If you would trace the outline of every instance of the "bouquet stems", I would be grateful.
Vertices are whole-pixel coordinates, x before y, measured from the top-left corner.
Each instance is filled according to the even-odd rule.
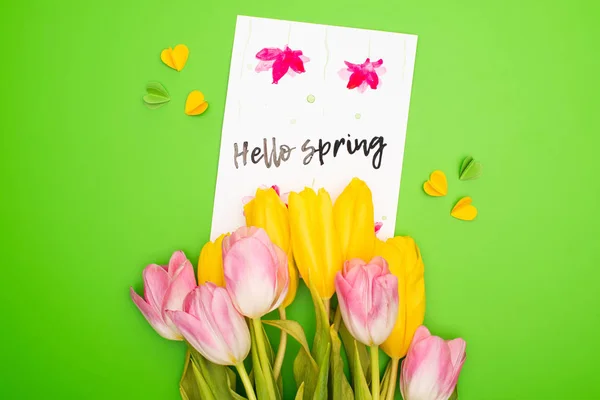
[[[241,362],[235,365],[235,366],[239,374],[244,386],[246,393],[247,396],[249,400],[256,400],[256,398],[253,387],[250,381],[250,379],[244,366],[243,362]]]
[[[394,399],[395,391],[397,383],[397,375],[398,371],[399,359],[397,358],[392,358],[390,362],[392,363],[391,366],[391,371],[389,381],[388,389],[386,395],[386,399],[384,400],[392,400]]]
[[[285,331],[281,329],[280,341],[273,367],[273,372],[275,380],[277,381],[281,370],[285,354],[286,347],[287,343],[287,335]],[[280,320],[286,320],[286,313],[284,307],[280,307],[279,310]]]
[[[379,367],[378,356],[379,356],[378,351],[378,346],[370,346],[371,366],[371,384],[372,400],[379,400],[380,394]]]

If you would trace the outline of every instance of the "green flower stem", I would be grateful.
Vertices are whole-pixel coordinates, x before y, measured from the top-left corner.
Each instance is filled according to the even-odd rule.
[[[247,396],[249,400],[257,400],[254,390],[250,381],[250,379],[244,366],[243,362],[241,362],[235,365],[235,366],[239,374],[244,386],[246,393]]]
[[[265,341],[264,339],[263,332],[262,323],[260,318],[256,318],[252,320],[255,333],[258,350],[259,357],[263,368],[271,368],[269,359],[268,359]]]
[[[342,318],[341,311],[339,304],[338,306],[335,313],[334,320],[334,329],[336,333],[337,331],[338,333],[341,322],[341,316]]]
[[[371,384],[372,400],[379,400],[380,394],[379,366],[378,357],[379,356],[378,351],[378,346],[370,346],[371,370],[371,377],[372,375]]]
[[[392,363],[391,368],[391,372],[389,380],[388,389],[386,396],[386,400],[393,400],[395,395],[395,391],[397,384],[397,377],[399,362],[399,358],[392,358],[390,362]]]
[[[275,382],[277,380],[281,371],[282,366],[284,359],[286,349],[287,341],[287,335],[283,329],[281,330],[279,346],[277,352],[276,357],[274,361],[273,371]],[[286,320],[286,312],[284,307],[280,307],[279,310],[280,320]]]

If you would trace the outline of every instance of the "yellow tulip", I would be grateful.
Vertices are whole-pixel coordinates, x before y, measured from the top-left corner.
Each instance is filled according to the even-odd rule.
[[[340,240],[343,260],[348,260],[354,258],[359,258],[365,260],[371,260],[374,255],[375,240],[374,221],[374,211],[371,191],[365,182],[354,177],[337,199],[334,206],[334,217],[336,229]]]
[[[290,228],[294,258],[301,276],[309,284],[313,284],[322,299],[330,299],[335,291],[334,281],[336,273],[342,269],[343,263],[342,255],[333,217],[333,208],[330,196],[324,189],[319,189],[318,194],[308,187],[299,193],[290,193],[289,204]]]
[[[378,239],[376,240],[375,253],[385,259],[388,263],[390,270],[398,279],[399,304],[398,317],[392,333],[384,343],[380,346],[386,354],[393,358],[399,359],[405,356],[416,330],[423,322],[425,310],[424,266],[419,249],[413,239],[407,236],[397,236],[384,242]]]
[[[290,235],[290,228],[288,210],[285,204],[280,198],[273,188],[267,189],[257,189],[255,198],[245,205],[244,212],[246,219],[246,225],[262,228],[266,231],[271,241],[280,248],[287,254],[288,258],[289,283],[287,295],[281,307],[287,307],[292,303],[296,295],[298,283],[298,275],[293,259]]]
[[[208,242],[203,246],[198,263],[198,284],[201,285],[207,282],[211,282],[221,287],[225,286],[223,267],[222,250],[222,242],[225,237],[229,235],[228,233],[220,235],[214,242]]]

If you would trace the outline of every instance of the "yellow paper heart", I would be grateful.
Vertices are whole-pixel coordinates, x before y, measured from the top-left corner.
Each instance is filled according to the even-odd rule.
[[[189,51],[186,45],[180,44],[176,45],[174,49],[170,48],[164,49],[161,53],[161,60],[168,66],[180,72],[184,67],[187,61],[189,55]]]
[[[447,180],[445,174],[441,171],[437,170],[432,172],[428,181],[424,183],[423,188],[426,193],[431,196],[438,197],[447,195],[448,186],[447,188]]]
[[[188,95],[185,106],[185,113],[190,116],[200,115],[205,112],[208,106],[208,102],[204,101],[204,95],[199,90],[194,90]]]
[[[470,221],[474,219],[477,215],[478,211],[472,204],[472,200],[469,196],[461,198],[451,211],[451,215],[456,218],[461,220]]]

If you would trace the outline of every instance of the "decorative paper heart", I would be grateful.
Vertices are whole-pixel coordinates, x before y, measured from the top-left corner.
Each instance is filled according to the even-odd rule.
[[[478,162],[474,161],[473,157],[469,156],[462,162],[459,174],[459,180],[469,180],[476,179],[482,175],[482,165]]]
[[[432,172],[428,181],[424,183],[423,188],[426,193],[431,196],[438,197],[447,195],[447,180],[445,174],[441,171],[437,170]]]
[[[469,196],[461,198],[451,211],[451,215],[456,218],[461,220],[470,221],[474,219],[477,215],[478,211],[472,204],[472,200]]]
[[[169,94],[162,84],[158,82],[149,82],[146,87],[147,93],[143,98],[145,105],[149,108],[154,109],[159,108],[168,103],[171,99]]]
[[[170,48],[164,49],[161,53],[161,60],[168,66],[180,72],[184,67],[187,61],[189,55],[189,51],[186,45],[177,44],[174,49]]]
[[[199,115],[205,112],[209,104],[204,100],[204,95],[199,90],[194,90],[188,95],[185,106],[185,114],[192,116]]]

